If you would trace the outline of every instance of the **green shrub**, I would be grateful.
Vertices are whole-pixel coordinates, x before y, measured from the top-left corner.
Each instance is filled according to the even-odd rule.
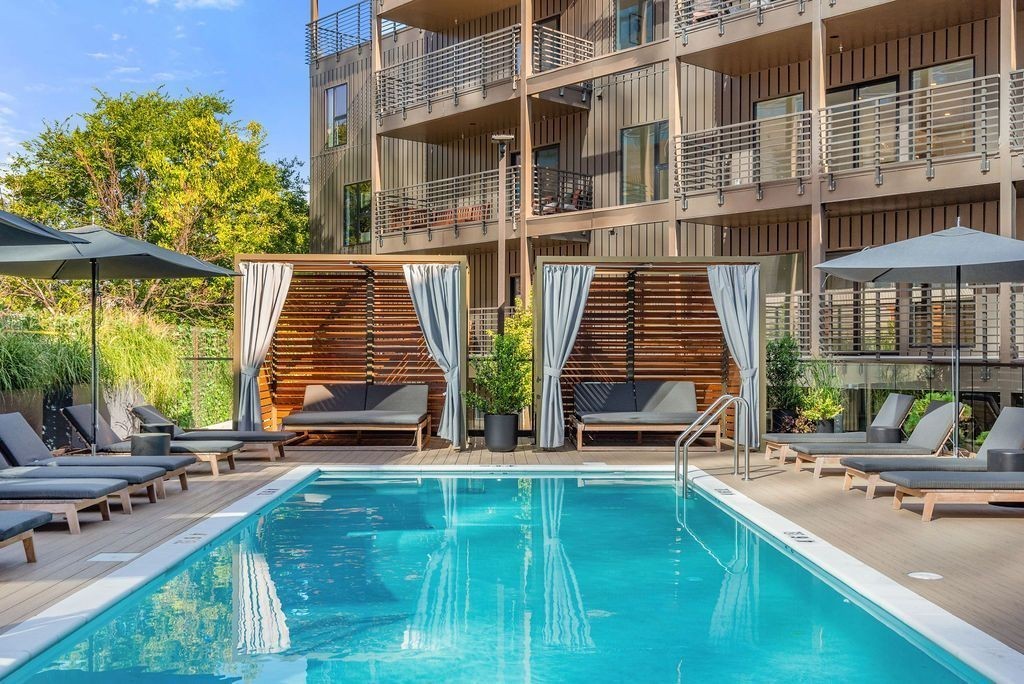
[[[505,321],[505,334],[498,334],[488,330],[493,346],[491,353],[485,357],[473,359],[472,364],[475,371],[475,390],[467,391],[464,395],[469,406],[485,414],[517,414],[532,404],[532,365],[533,321],[532,312],[523,300],[519,300],[519,309]]]
[[[0,329],[0,391],[7,392],[41,388],[44,380],[44,359],[46,352],[46,344],[41,335],[19,327],[8,327]]]
[[[179,361],[172,328],[149,316],[128,311],[108,310],[102,317],[98,334],[101,376],[104,384],[113,387],[134,387],[151,403],[161,408],[171,405],[181,385]]]
[[[948,392],[929,391],[917,398],[913,404],[904,423],[903,427],[905,434],[909,435],[919,423],[929,405],[934,401],[952,402],[954,398],[952,393]],[[964,415],[961,419],[961,423],[969,420],[972,414],[970,407],[965,404],[965,410]]]
[[[766,347],[766,364],[767,398],[769,408],[784,410],[794,410],[800,407],[804,393],[800,383],[802,374],[800,362],[800,351],[796,341],[792,336],[788,334],[780,338],[770,340]]]
[[[831,363],[823,359],[818,359],[807,362],[805,369],[807,388],[801,408],[801,415],[814,422],[831,420],[843,412],[843,395],[838,374]]]

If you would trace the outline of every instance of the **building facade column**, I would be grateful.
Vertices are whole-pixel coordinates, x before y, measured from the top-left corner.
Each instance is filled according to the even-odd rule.
[[[372,75],[369,82],[373,93],[372,99],[373,105],[370,117],[370,166],[371,194],[371,253],[375,254],[379,253],[378,226],[378,216],[377,197],[382,188],[381,155],[379,130],[378,109],[376,99],[376,76],[382,67],[382,26],[378,13],[379,3],[373,1],[372,5],[370,54]]]
[[[825,106],[826,80],[826,31],[823,23],[820,3],[811,3],[811,11],[813,16],[809,87],[811,116],[810,151],[811,158],[810,211],[808,246],[808,283],[810,295],[810,353],[815,356],[821,354],[821,343],[822,323],[821,310],[824,278],[815,266],[825,260],[828,228],[821,188],[823,176],[822,153],[821,111]]]
[[[1000,0],[999,70],[1000,76],[1000,104],[999,183],[999,235],[1007,237],[1016,237],[1016,192],[1012,177],[1013,162],[1010,136],[1012,121],[1011,73],[1017,69],[1016,23],[1016,0]],[[1009,363],[1014,360],[1013,345],[1012,294],[1011,283],[1001,283],[999,287],[999,362]]]

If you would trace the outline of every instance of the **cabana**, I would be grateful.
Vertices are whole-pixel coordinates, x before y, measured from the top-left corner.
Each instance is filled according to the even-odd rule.
[[[235,412],[237,429],[279,429],[282,425],[305,436],[328,432],[361,432],[415,430],[417,448],[430,430],[461,448],[466,443],[466,422],[462,399],[467,377],[468,265],[464,256],[238,255],[234,264],[240,273],[235,294],[234,372],[236,381]],[[409,421],[410,403],[426,407]]]
[[[650,258],[540,257],[534,292],[535,334],[534,371],[537,445],[543,449],[563,446],[567,426],[575,436],[578,449],[587,448],[588,435],[613,432],[636,433],[638,446],[644,432],[661,432],[675,437],[723,394],[741,395],[753,407],[748,443],[755,448],[764,427],[765,379],[762,371],[765,340],[760,259],[751,257],[666,257]],[[717,421],[701,432],[720,444]],[[725,432],[732,434],[732,417],[726,418]]]

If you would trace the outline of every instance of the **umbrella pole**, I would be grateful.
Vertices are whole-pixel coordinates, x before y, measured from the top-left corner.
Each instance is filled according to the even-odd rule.
[[[955,458],[959,456],[959,431],[960,409],[960,351],[961,329],[961,268],[958,264],[956,268],[956,293],[955,324],[955,343],[952,360],[953,368],[953,375],[952,382],[954,398],[953,456]]]
[[[97,343],[97,302],[99,294],[99,266],[96,259],[90,259],[91,271],[91,338],[92,360],[91,370],[92,416],[92,436],[91,452],[94,457],[97,451],[98,425],[99,381]]]

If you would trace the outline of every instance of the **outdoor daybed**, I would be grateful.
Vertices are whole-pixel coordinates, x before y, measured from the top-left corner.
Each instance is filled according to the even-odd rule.
[[[22,543],[27,562],[32,563],[37,562],[34,547],[34,530],[52,520],[52,514],[41,511],[30,511],[0,510],[0,548],[20,542]]]
[[[1024,408],[1004,407],[1001,411],[975,458],[941,457],[850,457],[841,459],[840,464],[846,468],[843,487],[844,491],[851,489],[855,478],[861,478],[867,481],[866,499],[874,498],[876,488],[880,482],[882,473],[895,471],[932,472],[985,472],[987,468],[987,457],[989,449],[1024,449]]]
[[[262,451],[268,456],[270,461],[285,457],[284,445],[298,437],[295,432],[254,430],[250,431],[223,429],[194,429],[184,430],[151,405],[133,406],[132,411],[143,425],[167,425],[173,428],[172,438],[176,441],[191,441],[224,440],[244,442],[247,451],[251,446],[253,451]]]
[[[353,431],[414,431],[417,450],[422,450],[423,444],[431,429],[431,417],[428,411],[428,386],[424,384],[394,384],[338,383],[323,385],[308,385],[305,390],[302,410],[292,413],[283,419],[282,425],[290,430],[306,433]]]
[[[645,380],[618,382],[583,382],[574,386],[574,419],[576,423],[576,441],[578,450],[585,450],[584,438],[586,432],[658,432],[678,433],[684,430],[700,416],[697,405],[695,384],[689,381],[660,381]],[[720,425],[716,423],[708,426],[701,432],[714,434],[716,451],[721,449]]]

